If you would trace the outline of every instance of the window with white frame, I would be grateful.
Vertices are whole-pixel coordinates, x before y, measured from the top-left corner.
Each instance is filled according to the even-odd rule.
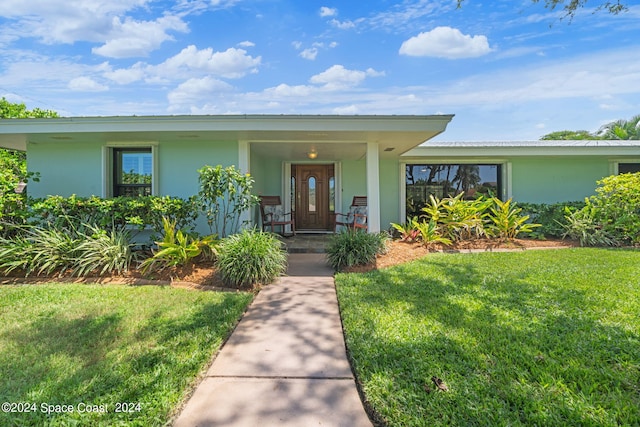
[[[427,204],[431,195],[438,198],[453,196],[463,193],[465,199],[474,199],[482,195],[500,197],[502,193],[502,164],[407,164],[405,173],[406,197],[406,213],[408,217],[419,215],[421,208]]]
[[[153,171],[153,155],[151,147],[124,147],[122,148],[112,148],[112,169],[113,173],[111,190],[114,197],[121,196],[127,196],[132,197],[152,195]]]

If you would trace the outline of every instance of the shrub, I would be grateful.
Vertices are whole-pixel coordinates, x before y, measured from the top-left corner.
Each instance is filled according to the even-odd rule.
[[[258,203],[258,198],[251,194],[254,179],[248,174],[243,174],[232,166],[225,168],[219,165],[215,167],[206,166],[198,170],[200,186],[199,197],[201,208],[207,218],[211,232],[225,238],[228,232],[235,233],[240,228],[240,217],[242,213]]]
[[[567,236],[575,240],[579,240],[581,246],[617,246],[619,243],[616,238],[608,233],[596,220],[596,208],[588,203],[585,207],[577,211],[566,210],[566,220],[565,231],[563,238]]]
[[[193,230],[197,216],[197,205],[195,197],[187,199],[175,198],[167,196],[119,197],[105,199],[98,197],[78,197],[74,195],[69,197],[53,196],[43,199],[35,199],[30,202],[31,223],[45,227],[65,227],[70,224],[74,227],[80,227],[84,224],[94,224],[104,229],[123,230],[129,228],[141,230],[149,227],[159,234],[163,228],[162,219],[165,217],[175,221],[178,228],[186,230]]]
[[[538,224],[528,223],[529,215],[521,215],[522,209],[512,204],[512,199],[503,202],[499,198],[491,197],[492,205],[489,209],[489,214],[487,215],[488,227],[492,234],[503,239],[514,239],[519,234],[523,232],[531,232],[535,228],[541,226]]]
[[[418,228],[420,224],[419,218],[415,216],[403,224],[391,223],[392,228],[400,234],[400,238],[403,242],[412,243],[418,240],[420,233]]]
[[[81,229],[66,227],[57,228],[25,227],[23,232],[12,237],[0,239],[0,270],[8,272],[18,269],[23,270],[27,276],[33,273],[49,275],[57,271],[62,272],[67,271],[76,276],[84,276],[94,272],[100,274],[127,271],[133,256],[126,232],[119,230],[113,230],[109,233],[93,225],[84,224]]]
[[[594,210],[594,218],[604,231],[622,242],[640,244],[640,173],[609,176],[597,182],[596,194],[587,200],[587,205],[592,205]]]
[[[475,200],[462,200],[464,194],[461,193],[454,197],[448,197],[441,199],[430,196],[430,203],[422,209],[424,219],[428,222],[434,221],[438,226],[440,234],[452,241],[458,241],[475,237],[476,238],[485,236],[484,223],[487,208],[491,205],[491,199],[487,200],[481,197]]]
[[[327,247],[327,254],[329,265],[337,271],[347,267],[351,267],[357,265],[365,265],[374,262],[377,254],[385,253],[389,235],[386,233],[369,233],[358,230],[348,229],[332,236]]]
[[[158,246],[159,250],[141,264],[140,267],[145,273],[151,270],[161,270],[168,267],[178,266],[182,266],[187,264],[197,257],[203,255],[205,259],[212,260],[217,252],[218,241],[217,237],[213,235],[200,238],[177,229],[177,221],[163,218],[164,239],[160,242],[155,242]]]
[[[242,288],[251,287],[256,284],[269,284],[286,271],[287,261],[287,255],[275,234],[253,229],[244,229],[239,233],[229,236],[222,240],[220,244],[216,263],[222,279],[227,284],[233,287]]]
[[[585,205],[585,201],[575,201],[571,202],[567,202],[548,204],[544,204],[526,203],[518,202],[518,206],[522,208],[523,214],[529,215],[529,221],[541,225],[535,233],[539,234],[545,237],[554,237],[558,238],[563,236],[566,230],[565,228],[568,223],[566,218],[567,208],[572,212],[583,208]]]
[[[9,237],[15,232],[16,228],[25,224],[28,216],[28,212],[26,208],[27,195],[26,191],[19,194],[14,190],[22,183],[27,183],[29,180],[38,182],[39,178],[39,173],[27,172],[26,163],[26,154],[22,152],[7,150],[0,148],[0,236]]]
[[[81,233],[78,246],[75,251],[75,258],[73,264],[73,274],[79,276],[85,276],[94,272],[99,275],[110,274],[114,273],[121,274],[128,271],[130,265],[135,258],[134,254],[132,251],[132,246],[129,242],[130,237],[127,231],[114,229],[108,232],[94,225],[87,225],[85,231]]]
[[[426,248],[430,248],[434,244],[438,244],[451,245],[452,243],[451,239],[448,238],[441,235],[435,220],[428,221],[430,222],[424,221],[418,224],[418,229],[422,243]]]

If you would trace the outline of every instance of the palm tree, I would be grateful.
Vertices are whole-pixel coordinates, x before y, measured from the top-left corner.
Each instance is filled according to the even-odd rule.
[[[457,182],[457,189],[458,193],[462,188],[462,191],[466,193],[471,188],[477,185],[481,180],[479,169],[479,165],[459,165],[456,175],[451,182]]]
[[[640,115],[636,115],[629,120],[620,120],[609,123],[601,127],[598,132],[598,135],[604,139],[621,140],[640,140]]]

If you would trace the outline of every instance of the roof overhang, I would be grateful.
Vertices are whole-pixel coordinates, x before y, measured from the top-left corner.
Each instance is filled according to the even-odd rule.
[[[381,153],[393,153],[396,157],[443,132],[454,115],[373,115],[369,116],[313,115],[222,115],[218,116],[142,116],[120,117],[83,117],[36,119],[0,119],[0,147],[26,151],[28,143],[47,144],[94,141],[107,144],[111,143],[143,141],[200,141],[204,142],[219,141],[245,141],[251,144],[253,149],[273,154],[275,150],[282,150],[282,144],[301,144],[300,150],[307,150],[310,145],[315,144],[338,153],[349,145],[373,142],[378,143]]]
[[[576,156],[640,156],[640,140],[633,140],[541,140],[537,141],[502,141],[452,142],[427,142],[403,154],[401,159],[416,160],[428,158],[445,158],[449,159],[464,158],[477,158],[488,157],[492,158],[511,157],[553,157]]]

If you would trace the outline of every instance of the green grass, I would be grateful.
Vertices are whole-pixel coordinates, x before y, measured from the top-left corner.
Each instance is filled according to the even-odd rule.
[[[54,284],[48,285],[0,286],[0,403],[30,404],[31,413],[8,413],[0,410],[0,426],[120,425],[133,426],[160,426],[167,423],[189,393],[195,381],[239,319],[252,298],[252,294],[200,292],[164,287],[141,287]],[[48,405],[69,405],[75,412],[45,414]],[[104,405],[107,413],[78,413],[85,408],[81,405]],[[133,412],[115,412],[119,403],[134,403],[129,407],[121,405],[119,409],[129,409]]]
[[[578,248],[568,250],[530,251],[513,253],[435,254],[409,264],[363,274],[339,274],[336,279],[347,344],[354,368],[367,400],[383,424],[394,426],[447,426],[451,425],[506,426],[640,426],[640,251]],[[449,392],[435,391],[431,376],[442,378],[449,388]]]

